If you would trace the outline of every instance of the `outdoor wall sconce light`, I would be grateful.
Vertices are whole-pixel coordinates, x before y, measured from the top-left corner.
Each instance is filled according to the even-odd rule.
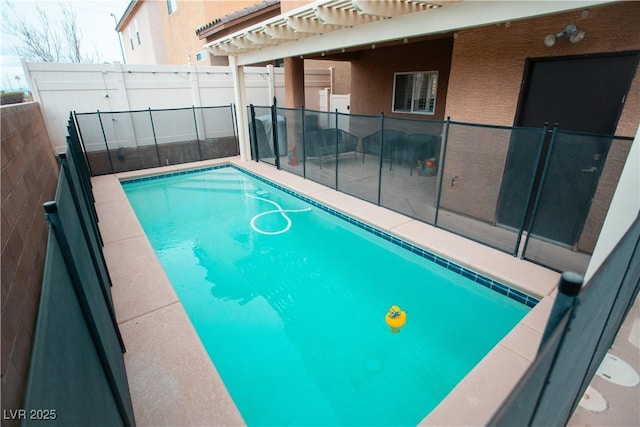
[[[550,34],[545,37],[544,42],[545,46],[551,47],[555,44],[556,40],[564,37],[568,38],[571,43],[577,43],[583,39],[586,33],[582,30],[579,30],[575,24],[571,24],[566,26],[562,32],[555,34]]]

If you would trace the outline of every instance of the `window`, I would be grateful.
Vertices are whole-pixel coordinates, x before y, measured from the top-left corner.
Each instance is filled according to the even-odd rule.
[[[177,0],[166,0],[168,13],[170,15],[176,11],[177,9]]]
[[[132,34],[131,27],[128,28],[128,33],[130,45],[132,51],[134,50],[134,46]]]
[[[142,44],[141,43],[139,31],[138,22],[136,18],[134,21],[136,37],[138,45]]]
[[[393,112],[401,112],[421,114],[434,114],[435,108],[437,89],[437,72],[418,72],[414,73],[395,73],[394,78],[394,87]]]
[[[208,59],[208,52],[205,50],[204,50],[196,53],[196,61],[204,61]]]

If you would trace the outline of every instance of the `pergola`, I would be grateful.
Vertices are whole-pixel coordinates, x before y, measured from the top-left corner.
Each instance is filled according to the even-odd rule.
[[[247,133],[248,123],[243,73],[243,66],[283,58],[323,57],[365,48],[375,48],[376,44],[395,42],[406,42],[412,38],[449,33],[468,28],[497,24],[582,9],[613,2],[616,0],[568,1],[484,1],[464,0],[442,1],[420,0],[319,0],[210,42],[203,46],[213,55],[228,56],[233,77],[235,100],[238,110],[238,126],[241,158],[246,161],[250,156],[249,142]]]

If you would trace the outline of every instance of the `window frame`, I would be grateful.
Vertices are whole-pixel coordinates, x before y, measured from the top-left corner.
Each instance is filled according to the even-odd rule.
[[[134,19],[135,32],[138,45],[141,45],[141,42],[139,30],[138,23],[137,19]]]
[[[415,114],[424,115],[435,115],[437,102],[437,97],[439,72],[435,69],[430,71],[418,71],[394,72],[391,111],[395,113]],[[396,95],[397,77],[400,75],[409,75],[413,76],[410,103],[410,109],[396,110]],[[416,94],[419,90],[419,87],[416,87],[416,80],[415,76],[420,74],[428,76],[428,91],[426,95],[426,105],[430,105],[430,100],[433,99],[433,111],[414,109],[414,104],[419,98],[416,99]],[[433,90],[433,79],[435,76],[435,93]]]
[[[133,41],[132,30],[131,32],[131,27],[127,27],[128,33],[130,45],[131,50],[133,51],[135,50]]]

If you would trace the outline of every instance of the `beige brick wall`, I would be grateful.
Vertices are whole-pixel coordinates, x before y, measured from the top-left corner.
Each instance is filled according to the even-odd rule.
[[[1,352],[2,410],[15,409],[22,407],[28,371],[40,294],[48,231],[42,204],[54,198],[58,173],[58,168],[38,103],[27,103],[1,107],[1,194],[2,198],[1,213],[1,338]],[[2,418],[2,426],[18,424]]]
[[[449,137],[443,175],[443,181],[440,204],[446,209],[479,219],[489,223],[495,223],[497,207],[510,139],[510,133],[502,129],[480,128],[452,124],[449,131]]]
[[[640,49],[640,33],[637,26],[640,21],[640,1],[593,8],[582,18],[582,10],[552,16],[513,22],[508,25],[493,25],[459,31],[454,43],[445,117],[449,114],[453,120],[480,123],[488,123],[509,126],[513,125],[519,97],[526,59],[626,51]],[[618,128],[617,135],[634,136],[640,115],[640,83],[637,75],[629,95]],[[550,49],[543,44],[544,35],[558,32],[571,22],[587,32],[584,40],[575,44],[562,40]]]

